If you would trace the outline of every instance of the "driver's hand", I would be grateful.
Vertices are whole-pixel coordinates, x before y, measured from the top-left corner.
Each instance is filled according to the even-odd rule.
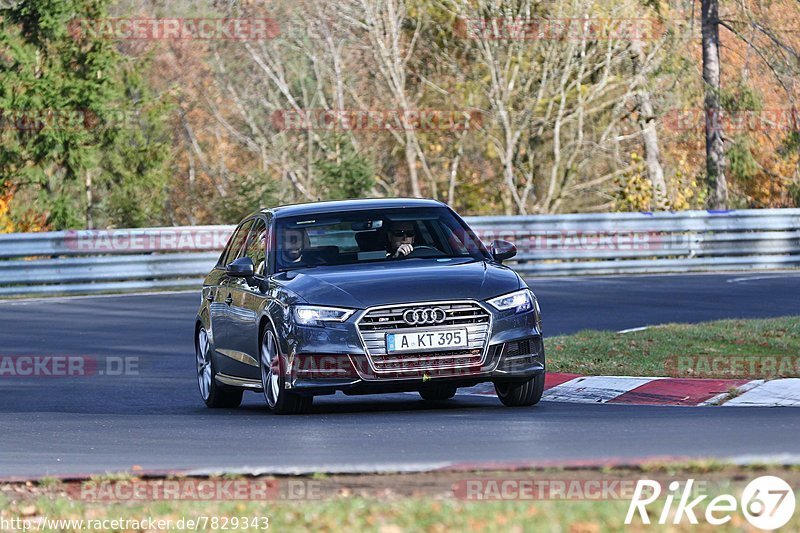
[[[401,256],[406,256],[410,254],[413,250],[413,245],[407,243],[401,245],[397,250],[393,256],[393,258],[397,258]]]

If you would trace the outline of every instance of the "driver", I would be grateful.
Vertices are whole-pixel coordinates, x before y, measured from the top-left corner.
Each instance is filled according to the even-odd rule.
[[[303,260],[302,254],[307,242],[307,237],[306,232],[302,229],[285,229],[283,233],[282,246],[282,258],[284,263],[288,265],[302,264]]]
[[[409,255],[414,249],[413,245],[415,237],[414,223],[411,221],[397,221],[391,223],[387,230],[387,258],[397,258]]]

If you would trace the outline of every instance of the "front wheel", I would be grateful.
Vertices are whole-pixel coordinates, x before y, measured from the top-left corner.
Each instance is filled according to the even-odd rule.
[[[277,414],[299,414],[307,411],[313,403],[313,396],[302,396],[285,389],[285,379],[283,371],[283,367],[279,353],[275,336],[272,331],[268,329],[263,336],[260,351],[260,365],[263,391],[270,410]]]
[[[196,352],[196,367],[198,384],[202,399],[209,408],[236,408],[242,403],[243,390],[228,387],[216,381],[215,376],[216,372],[214,364],[207,330],[201,326],[197,331]]]
[[[543,395],[545,378],[545,374],[541,373],[526,381],[514,383],[515,382],[505,382],[495,383],[495,389],[498,396],[501,401],[505,406],[512,407],[531,406],[537,404]]]

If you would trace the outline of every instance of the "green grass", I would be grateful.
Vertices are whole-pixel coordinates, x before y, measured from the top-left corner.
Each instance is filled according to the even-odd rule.
[[[546,338],[545,343],[549,372],[567,372],[585,375],[616,375],[657,376],[674,375],[682,377],[757,378],[800,377],[800,316],[757,320],[727,320],[695,324],[670,324],[624,334],[604,331],[583,331],[573,335]],[[730,358],[738,364],[732,366],[725,360]]]
[[[621,530],[628,503],[623,501],[601,502],[468,502],[411,498],[388,502],[372,499],[348,498],[344,499],[315,502],[245,503],[210,503],[164,502],[133,506],[116,504],[104,506],[89,505],[66,500],[48,501],[42,500],[36,503],[36,517],[46,515],[50,518],[135,519],[146,518],[179,520],[203,517],[269,517],[269,529],[264,531],[359,531],[389,533],[407,531],[444,532],[457,531],[540,531],[586,533]],[[702,527],[691,531],[705,531]],[[33,512],[30,505],[26,513]]]

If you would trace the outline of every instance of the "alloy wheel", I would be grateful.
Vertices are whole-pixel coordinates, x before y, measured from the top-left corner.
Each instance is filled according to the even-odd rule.
[[[199,388],[203,399],[208,400],[211,390],[212,373],[209,346],[208,334],[205,328],[201,327],[198,332],[198,341],[196,345],[196,356],[197,376]]]
[[[267,331],[264,335],[261,348],[261,369],[262,385],[267,402],[270,408],[275,408],[279,400],[281,392],[280,375],[280,361],[275,338],[271,331]]]

